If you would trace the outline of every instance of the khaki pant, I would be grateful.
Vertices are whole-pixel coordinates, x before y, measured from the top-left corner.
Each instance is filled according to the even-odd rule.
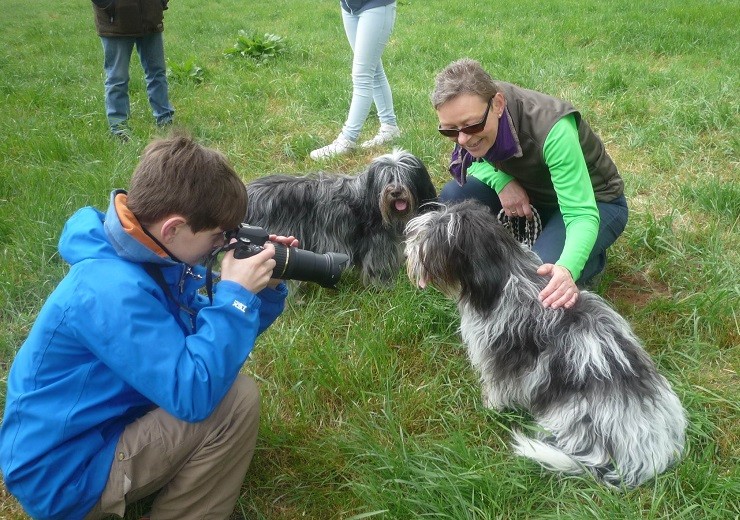
[[[182,519],[227,519],[232,513],[253,454],[257,436],[259,417],[259,392],[254,379],[240,375],[215,411],[205,421],[191,424],[177,419],[161,409],[156,409],[126,427],[119,439],[107,484],[99,501],[85,519],[94,520],[111,515],[124,516],[126,505],[157,492],[150,515],[151,520]]]

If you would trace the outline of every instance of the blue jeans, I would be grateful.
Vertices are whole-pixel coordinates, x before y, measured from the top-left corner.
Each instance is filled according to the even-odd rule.
[[[381,56],[388,41],[394,25],[396,13],[396,2],[388,5],[366,10],[359,14],[351,14],[341,9],[345,32],[353,52],[352,76],[353,94],[348,116],[342,130],[342,136],[351,141],[356,141],[374,101],[380,123],[396,125],[392,94],[381,60]]]
[[[145,76],[148,99],[157,124],[165,124],[170,122],[175,111],[169,101],[162,33],[154,33],[141,37],[101,37],[104,53],[106,115],[111,128],[122,123],[128,119],[130,112],[129,91],[129,69],[133,47],[136,47]]]
[[[606,264],[606,249],[614,243],[624,230],[628,219],[628,208],[626,199],[623,195],[609,202],[596,202],[600,217],[600,224],[596,241],[577,282],[578,287],[582,287],[603,270]],[[536,208],[541,217],[543,229],[532,249],[544,263],[555,263],[561,255],[565,242],[566,232],[562,214],[558,208]],[[440,202],[449,204],[467,199],[476,199],[489,207],[496,216],[502,208],[497,193],[484,183],[469,175],[465,184],[461,188],[456,181],[449,181],[441,191],[439,198]]]

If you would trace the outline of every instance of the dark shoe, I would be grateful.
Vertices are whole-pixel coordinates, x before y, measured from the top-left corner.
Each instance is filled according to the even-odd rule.
[[[604,256],[604,262],[602,270],[595,274],[588,280],[582,282],[580,281],[576,284],[581,289],[586,290],[592,292],[597,292],[606,271],[607,261],[607,255],[605,251]]]
[[[604,275],[604,271],[600,271],[602,272],[596,274],[581,287],[584,291],[585,290],[592,292],[596,292],[600,285]]]
[[[124,142],[127,142],[131,140],[133,136],[127,124],[122,123],[115,125],[111,126],[110,131],[112,136]]]
[[[174,115],[173,113],[169,113],[169,114],[162,116],[156,120],[156,125],[161,128],[168,127],[172,125],[173,123],[173,119]]]

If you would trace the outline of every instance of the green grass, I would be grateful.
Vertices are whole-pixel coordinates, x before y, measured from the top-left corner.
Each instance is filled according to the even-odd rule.
[[[508,448],[510,430],[533,424],[524,412],[495,413],[481,407],[478,385],[459,339],[454,305],[435,292],[413,290],[401,273],[393,290],[365,289],[351,274],[338,292],[311,286],[291,299],[285,315],[261,338],[245,371],[259,379],[264,403],[258,447],[237,508],[251,519],[571,519],[737,519],[740,515],[740,377],[740,247],[739,104],[740,39],[737,1],[661,0],[649,4],[635,0],[498,1],[399,0],[397,23],[384,58],[403,135],[399,143],[426,161],[438,188],[445,182],[449,143],[436,134],[436,118],[428,100],[436,71],[463,55],[479,59],[495,77],[572,100],[606,142],[625,179],[631,214],[626,232],[614,246],[600,291],[627,317],[683,401],[690,419],[687,455],[681,463],[638,490],[614,494],[586,478],[559,478],[513,456]],[[125,187],[144,145],[158,133],[150,115],[138,59],[132,60],[132,141],[124,144],[109,139],[103,110],[101,45],[94,31],[90,3],[70,0],[47,3],[0,0],[0,11],[13,18],[0,34],[0,405],[4,404],[6,372],[43,302],[67,270],[55,249],[64,222],[80,205],[106,206],[110,188]],[[257,2],[177,0],[166,13],[165,43],[177,124],[226,153],[245,180],[271,172],[303,173],[317,169],[307,153],[337,136],[349,106],[351,60],[336,2],[309,0]],[[264,62],[223,54],[237,43],[240,33],[283,37],[285,51]],[[358,171],[373,155],[362,152],[321,165],[328,170]],[[27,518],[0,485],[0,517],[16,520]],[[378,126],[372,113],[360,139],[372,137]],[[147,507],[144,503],[126,515],[131,520]]]

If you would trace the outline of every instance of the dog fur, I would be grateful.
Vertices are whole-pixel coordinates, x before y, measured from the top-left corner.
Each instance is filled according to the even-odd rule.
[[[409,219],[418,214],[423,203],[436,200],[436,191],[425,166],[422,161],[407,151],[396,149],[391,153],[375,158],[364,171],[356,175],[319,173],[302,176],[279,174],[264,176],[247,184],[248,198],[247,223],[261,226],[271,233],[283,235],[293,235],[300,240],[300,247],[317,253],[336,252],[349,255],[351,264],[359,269],[364,285],[391,285],[403,264],[403,230]]]
[[[411,282],[421,287],[431,284],[456,301],[461,319],[461,335],[471,362],[481,377],[484,405],[495,410],[518,406],[530,412],[543,431],[534,438],[514,433],[515,453],[535,460],[548,469],[567,474],[590,473],[607,485],[630,488],[645,482],[678,461],[682,453],[687,423],[682,405],[665,378],[660,374],[628,323],[599,296],[583,290],[572,309],[547,309],[537,298],[549,279],[535,273],[541,262],[538,256],[517,242],[486,208],[471,201],[425,213],[407,223],[407,271]]]

